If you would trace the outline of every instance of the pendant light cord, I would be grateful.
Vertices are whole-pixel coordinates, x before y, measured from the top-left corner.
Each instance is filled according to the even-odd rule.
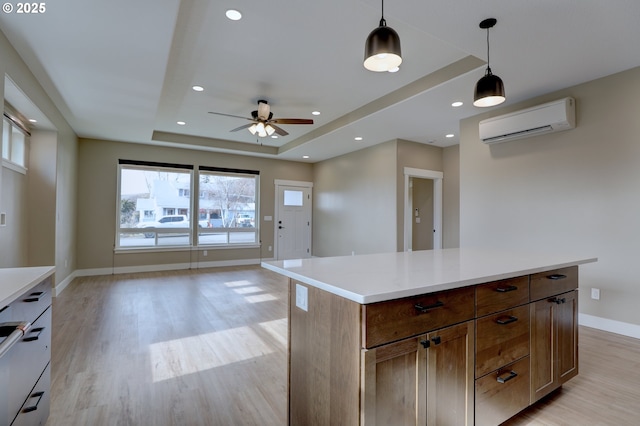
[[[384,18],[384,0],[382,0],[382,13],[380,22],[379,26],[382,27],[382,26],[386,26],[386,20]]]
[[[486,75],[491,75],[492,73],[491,69],[490,68],[490,51],[489,36],[489,32],[490,28],[488,26],[487,31],[487,68],[485,76]]]

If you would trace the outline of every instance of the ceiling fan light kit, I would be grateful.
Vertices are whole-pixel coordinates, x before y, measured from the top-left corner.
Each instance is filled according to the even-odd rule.
[[[378,27],[371,32],[367,38],[365,46],[365,52],[364,67],[370,71],[379,72],[387,72],[391,70],[396,70],[402,62],[400,38],[396,31],[386,25],[386,21],[384,18],[384,0],[382,0],[382,16]]]
[[[502,103],[506,100],[504,86],[502,79],[492,73],[490,66],[489,45],[489,29],[493,27],[498,21],[494,18],[489,18],[482,21],[479,25],[480,29],[487,29],[487,68],[483,77],[476,84],[474,95],[474,106],[479,107],[488,107],[497,105]]]
[[[243,119],[251,121],[253,123],[240,126],[230,131],[235,132],[240,130],[247,129],[252,135],[256,135],[260,137],[274,136],[275,133],[279,136],[288,136],[287,132],[276,124],[313,124],[313,119],[287,118],[273,118],[273,114],[270,110],[270,106],[266,100],[258,100],[258,109],[251,112],[251,118],[216,112],[208,112],[212,114]]]

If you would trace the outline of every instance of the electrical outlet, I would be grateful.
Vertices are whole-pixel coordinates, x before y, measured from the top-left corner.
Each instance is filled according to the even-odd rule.
[[[272,250],[272,246],[268,246],[268,251],[271,252]]]
[[[591,291],[591,298],[595,300],[599,300],[600,298],[600,289],[596,288],[592,288]]]
[[[308,291],[307,287],[305,287],[299,284],[296,284],[296,306],[301,309],[305,311],[308,311]]]
[[[206,250],[203,251],[203,255],[205,258],[208,254],[208,251]]]

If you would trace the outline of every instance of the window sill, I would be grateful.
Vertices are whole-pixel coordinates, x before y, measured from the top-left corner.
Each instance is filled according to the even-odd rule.
[[[249,249],[260,248],[261,244],[238,244],[236,245],[213,245],[189,246],[173,246],[151,247],[122,247],[113,249],[115,254],[135,254],[142,253],[165,252],[192,251],[215,250],[242,249]]]
[[[6,168],[22,174],[27,174],[27,168],[16,163],[12,162],[9,160],[3,159],[2,162],[2,166]]]

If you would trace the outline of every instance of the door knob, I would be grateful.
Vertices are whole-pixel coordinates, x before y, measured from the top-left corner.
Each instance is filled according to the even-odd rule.
[[[278,228],[280,229],[284,229],[284,227],[280,225]]]

